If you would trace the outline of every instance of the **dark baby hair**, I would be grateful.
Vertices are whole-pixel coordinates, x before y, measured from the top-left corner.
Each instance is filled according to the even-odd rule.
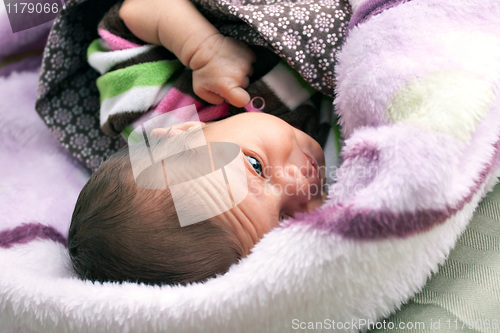
[[[68,237],[68,249],[74,269],[81,278],[99,282],[112,281],[125,281],[149,284],[184,284],[201,281],[225,272],[245,254],[231,227],[218,222],[214,219],[208,220],[183,227],[180,226],[172,198],[169,190],[158,190],[144,189],[136,185],[132,172],[127,148],[124,148],[104,162],[97,172],[93,174],[80,193],[73,214]]]

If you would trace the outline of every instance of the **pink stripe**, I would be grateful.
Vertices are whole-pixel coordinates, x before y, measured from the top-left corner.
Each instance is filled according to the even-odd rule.
[[[140,45],[133,43],[115,35],[114,35],[108,31],[103,29],[98,29],[98,33],[101,37],[108,45],[110,49],[114,51],[119,50],[129,49],[139,47]]]
[[[227,103],[222,103],[218,105],[211,105],[206,107],[201,110],[198,111],[198,113],[200,120],[204,122],[213,121],[229,115],[228,111],[229,109],[229,104]]]
[[[213,121],[219,119],[228,115],[229,106],[226,102],[218,105],[213,105],[205,106],[191,96],[182,92],[175,88],[171,88],[160,102],[155,109],[156,112],[165,113],[187,106],[194,104],[197,110],[200,121]],[[192,121],[192,119],[181,119],[184,121]]]

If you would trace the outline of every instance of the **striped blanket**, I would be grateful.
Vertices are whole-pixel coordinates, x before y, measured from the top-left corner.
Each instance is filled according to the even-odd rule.
[[[104,122],[100,121],[101,98],[95,83],[100,74],[89,66],[87,56],[87,49],[90,43],[99,37],[96,27],[110,8],[120,1],[114,0],[69,0],[56,21],[46,47],[37,99],[37,111],[65,148],[88,169],[95,170],[103,160],[125,145],[125,140],[117,134],[125,124],[120,123],[106,122],[111,114],[103,114]],[[195,0],[196,7],[224,34],[236,38],[249,45],[259,46],[270,50],[298,73],[311,87],[330,97],[334,96],[334,83],[333,66],[336,54],[343,42],[351,10],[347,0],[331,0],[311,1],[281,0],[275,3],[269,3],[265,0],[241,0],[237,1]],[[114,49],[108,45],[102,50],[118,51],[122,54],[148,49],[141,41],[130,35],[121,35],[125,31],[116,25],[117,31],[111,30],[103,39],[116,35],[139,47],[132,51]],[[164,52],[155,55],[156,59],[173,60]],[[108,14],[109,26],[118,21]],[[150,96],[147,104],[156,104],[157,100]],[[111,137],[102,133],[101,124],[106,133],[116,135]],[[163,51],[150,46],[153,53]],[[292,123],[293,119],[284,119]],[[323,140],[315,135],[318,140]]]
[[[316,91],[293,69],[270,50],[257,46],[253,48],[258,57],[248,90],[252,100],[245,108],[237,108],[226,103],[211,105],[203,101],[194,94],[192,86],[192,71],[181,64],[172,53],[160,46],[146,44],[133,36],[118,15],[119,3],[107,13],[99,25],[98,32],[101,38],[94,40],[89,47],[87,54],[90,65],[102,75],[96,80],[101,102],[100,115],[101,130],[108,135],[115,135],[123,132],[126,136],[138,123],[155,116],[189,105],[195,104],[200,121],[212,121],[243,112],[265,112],[279,117],[310,135],[323,145],[331,129],[328,121],[320,122],[320,109],[331,115],[332,99]],[[195,119],[183,119],[189,121]]]

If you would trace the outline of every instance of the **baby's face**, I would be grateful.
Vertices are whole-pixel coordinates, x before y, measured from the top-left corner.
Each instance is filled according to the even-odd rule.
[[[296,213],[310,211],[320,206],[325,198],[323,188],[325,181],[324,165],[325,161],[323,152],[319,144],[308,135],[275,116],[262,113],[252,113],[248,112],[207,124],[203,129],[205,137],[207,142],[231,142],[240,146],[242,152],[240,158],[244,159],[248,188],[248,195],[240,204],[217,217],[227,223],[231,223],[234,227],[240,240],[249,249],[266,233],[279,224],[280,220],[287,217],[293,217]]]

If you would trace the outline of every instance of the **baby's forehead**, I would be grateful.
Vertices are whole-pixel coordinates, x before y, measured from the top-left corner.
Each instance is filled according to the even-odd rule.
[[[199,222],[220,214],[234,207],[246,197],[248,191],[244,161],[241,157],[241,148],[233,142],[209,142],[205,134],[211,133],[201,129],[206,125],[200,122],[195,106],[191,105],[157,116],[146,121],[136,128],[130,135],[128,139],[131,164],[134,178],[138,186],[148,189],[169,189],[172,196],[181,225],[186,225]]]
[[[238,145],[228,142],[209,142],[204,145],[191,148],[169,155],[169,145],[158,145],[150,144],[148,154],[141,152],[141,161],[135,160],[141,164],[138,168],[135,179],[138,186],[151,189],[169,189],[172,197],[181,226],[197,223],[218,215],[231,209],[241,202],[246,196],[248,191],[244,161],[241,157],[241,150]],[[166,158],[162,153],[162,149],[167,149]]]

